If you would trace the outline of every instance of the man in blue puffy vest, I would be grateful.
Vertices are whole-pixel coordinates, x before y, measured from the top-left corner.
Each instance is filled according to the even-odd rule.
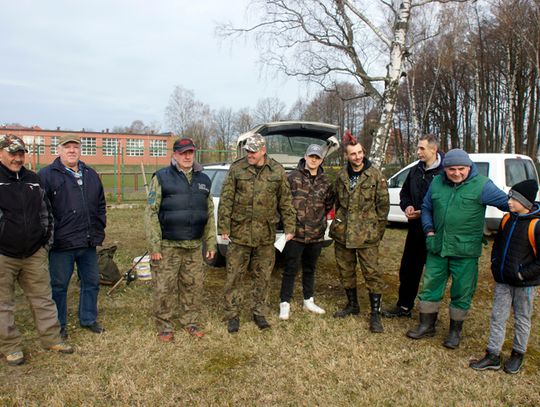
[[[426,238],[427,257],[422,290],[419,296],[420,301],[418,306],[420,322],[416,328],[408,331],[406,335],[414,340],[434,335],[436,322],[441,300],[444,294],[448,278],[452,276],[452,283],[450,292],[451,300],[449,307],[450,321],[449,333],[442,345],[453,350],[459,345],[463,322],[470,308],[473,296],[475,292],[478,278],[478,259],[482,252],[483,230],[486,205],[494,206],[504,211],[508,210],[507,195],[502,191],[488,178],[478,173],[476,166],[471,160],[466,152],[460,149],[453,149],[448,152],[443,161],[444,172],[433,179],[423,202],[421,212],[422,225]]]
[[[194,161],[196,147],[190,138],[182,138],[174,143],[171,165],[157,171],[151,182],[145,216],[145,225],[153,275],[155,280],[154,299],[154,314],[158,331],[158,338],[164,342],[172,342],[174,335],[173,315],[176,303],[179,299],[181,308],[180,323],[190,335],[199,338],[205,336],[201,329],[200,313],[204,275],[201,251],[202,242],[207,249],[205,256],[211,260],[216,254],[216,236],[213,201],[210,193],[211,182],[208,176],[202,172],[204,167]]]

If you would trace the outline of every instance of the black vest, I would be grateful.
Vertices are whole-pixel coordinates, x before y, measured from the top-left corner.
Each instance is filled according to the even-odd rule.
[[[155,172],[162,189],[162,196],[159,214],[160,223],[162,234],[162,238],[166,240],[189,240],[200,239],[203,235],[205,226],[208,220],[208,207],[207,202],[210,191],[211,181],[207,175],[199,171],[193,171],[191,185],[183,173],[177,170],[175,166],[172,165]]]

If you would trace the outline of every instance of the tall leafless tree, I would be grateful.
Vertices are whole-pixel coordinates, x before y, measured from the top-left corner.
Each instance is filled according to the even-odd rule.
[[[248,28],[239,28],[224,24],[217,28],[221,35],[254,33],[259,43],[268,45],[261,53],[262,59],[271,66],[288,75],[317,83],[327,90],[337,91],[335,85],[338,80],[347,78],[358,84],[362,91],[355,97],[370,97],[379,108],[379,123],[373,141],[371,156],[374,164],[380,166],[385,158],[384,154],[393,125],[393,118],[404,61],[410,53],[411,44],[408,35],[411,17],[415,10],[432,3],[466,2],[468,0],[382,0],[374,1],[350,0],[253,0],[252,4],[259,12],[257,21]],[[385,26],[380,19],[385,15],[389,17],[391,26]]]

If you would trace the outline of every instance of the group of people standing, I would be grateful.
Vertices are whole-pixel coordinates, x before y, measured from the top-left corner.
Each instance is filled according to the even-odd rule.
[[[321,315],[326,311],[315,303],[314,279],[327,225],[327,212],[336,209],[329,236],[334,240],[336,266],[348,303],[334,314],[337,319],[360,313],[357,286],[357,268],[362,272],[370,300],[369,330],[376,334],[384,331],[381,317],[411,317],[414,303],[418,296],[419,325],[405,333],[411,340],[434,336],[441,301],[450,276],[449,332],[442,345],[453,350],[460,345],[462,328],[476,290],[486,204],[511,212],[503,218],[492,252],[492,270],[496,283],[489,341],[485,356],[469,364],[474,370],[500,369],[506,320],[513,307],[516,327],[512,354],[503,367],[508,374],[520,371],[530,332],[534,286],[540,284],[540,261],[537,255],[539,206],[535,201],[539,186],[534,179],[514,185],[508,196],[480,173],[466,152],[455,148],[445,155],[439,149],[435,135],[422,136],[417,145],[418,164],[411,168],[401,191],[400,205],[408,220],[408,231],[399,273],[400,285],[396,305],[382,311],[383,278],[378,263],[380,243],[384,235],[389,207],[389,195],[385,177],[367,158],[362,144],[349,133],[343,144],[346,163],[332,183],[322,166],[326,153],[324,146],[310,144],[295,170],[287,174],[282,166],[267,154],[265,138],[255,133],[242,145],[247,155],[232,163],[222,188],[215,229],[211,181],[195,158],[196,146],[190,138],[176,140],[170,166],[158,170],[152,179],[145,214],[145,228],[155,283],[153,311],[160,341],[167,342],[174,340],[176,305],[180,301],[180,324],[192,337],[203,338],[201,311],[205,273],[201,257],[201,245],[209,261],[217,254],[216,235],[228,240],[227,273],[224,290],[225,320],[229,334],[240,331],[240,312],[243,300],[242,281],[248,271],[254,275],[252,318],[258,329],[269,329],[267,302],[270,277],[274,266],[276,225],[282,223],[286,242],[283,252],[285,263],[280,293],[279,320],[289,320],[296,275],[302,269],[303,309]],[[58,144],[59,157],[37,175],[24,167],[26,145],[16,136],[0,137],[0,349],[11,366],[24,363],[19,332],[14,323],[14,283],[18,281],[31,305],[43,346],[54,351],[72,354],[73,348],[64,342],[68,338],[66,294],[75,263],[80,281],[79,324],[97,334],[105,331],[97,320],[97,298],[99,287],[96,247],[103,242],[106,219],[103,187],[96,172],[80,161],[80,139],[67,135]],[[422,290],[418,293],[424,267]]]
[[[19,365],[25,362],[20,333],[15,324],[15,282],[19,284],[31,307],[33,316],[43,347],[51,351],[67,354],[73,353],[73,348],[65,342],[69,335],[67,327],[67,290],[76,263],[80,286],[78,317],[81,327],[95,333],[101,333],[105,330],[97,321],[98,314],[97,303],[99,288],[99,274],[96,249],[103,242],[106,223],[106,207],[102,184],[96,172],[80,161],[80,138],[70,135],[62,137],[57,146],[59,156],[52,164],[44,168],[37,174],[24,167],[27,148],[23,140],[13,135],[0,136],[0,351],[4,354],[9,365]]]
[[[216,254],[216,233],[228,242],[226,283],[224,288],[225,320],[228,332],[234,334],[239,332],[243,277],[250,271],[254,275],[252,318],[258,329],[269,329],[267,302],[268,287],[275,260],[274,245],[277,224],[281,221],[286,242],[283,252],[285,262],[280,291],[279,320],[289,320],[295,277],[302,268],[303,309],[320,315],[326,311],[314,301],[314,278],[327,224],[326,215],[333,207],[336,214],[329,231],[334,242],[336,263],[347,304],[333,315],[337,318],[360,314],[357,287],[357,268],[362,272],[369,295],[370,307],[369,330],[377,334],[384,331],[381,317],[411,317],[415,299],[419,298],[419,324],[405,333],[411,340],[433,336],[441,302],[448,280],[452,279],[449,310],[450,326],[443,345],[451,350],[459,346],[463,324],[473,299],[478,279],[478,260],[482,251],[485,205],[492,205],[504,211],[511,210],[512,228],[501,226],[493,251],[493,269],[497,284],[491,334],[486,357],[471,363],[471,367],[479,370],[500,368],[500,352],[504,338],[504,328],[510,307],[515,309],[517,331],[511,356],[505,364],[505,372],[516,373],[521,367],[528,337],[534,290],[530,288],[540,282],[540,263],[536,259],[536,247],[523,241],[528,237],[522,233],[531,218],[536,218],[540,212],[535,200],[538,187],[535,180],[515,185],[508,196],[486,177],[480,174],[466,152],[460,149],[450,150],[446,155],[438,149],[435,135],[425,135],[418,140],[417,153],[419,161],[410,171],[402,189],[400,205],[408,219],[408,231],[399,273],[400,283],[397,303],[381,312],[383,278],[378,263],[380,242],[384,235],[389,207],[389,197],[385,176],[367,159],[363,146],[350,134],[343,142],[346,163],[333,183],[322,168],[326,150],[320,145],[310,145],[295,170],[287,174],[282,166],[268,155],[264,137],[255,133],[247,139],[243,147],[247,155],[232,163],[223,185],[218,210],[217,232],[214,227],[210,181],[194,161],[195,146],[188,138],[175,142],[171,167],[158,171],[152,182],[146,215],[148,235],[153,254],[154,268],[158,287],[155,291],[155,312],[160,340],[173,340],[172,307],[166,306],[171,291],[159,288],[166,278],[170,287],[179,286],[184,313],[181,322],[190,335],[203,337],[199,300],[202,296],[201,258],[196,261],[202,241],[209,259]],[[165,247],[175,247],[174,253],[160,256]],[[174,272],[166,277],[159,276],[165,268]],[[519,202],[526,207],[516,214]],[[516,268],[520,271],[502,271],[508,267]],[[187,244],[190,249],[186,252],[179,249]],[[418,293],[424,267],[422,290]],[[507,272],[514,277],[503,280]]]

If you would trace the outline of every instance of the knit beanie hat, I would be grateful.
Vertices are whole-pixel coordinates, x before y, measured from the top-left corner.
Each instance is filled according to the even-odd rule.
[[[509,192],[508,197],[516,200],[522,204],[526,208],[530,210],[535,202],[538,189],[538,183],[534,180],[525,180],[514,185]]]
[[[460,166],[472,166],[472,162],[468,154],[464,150],[460,149],[453,149],[448,151],[445,156],[443,162],[443,167]]]

